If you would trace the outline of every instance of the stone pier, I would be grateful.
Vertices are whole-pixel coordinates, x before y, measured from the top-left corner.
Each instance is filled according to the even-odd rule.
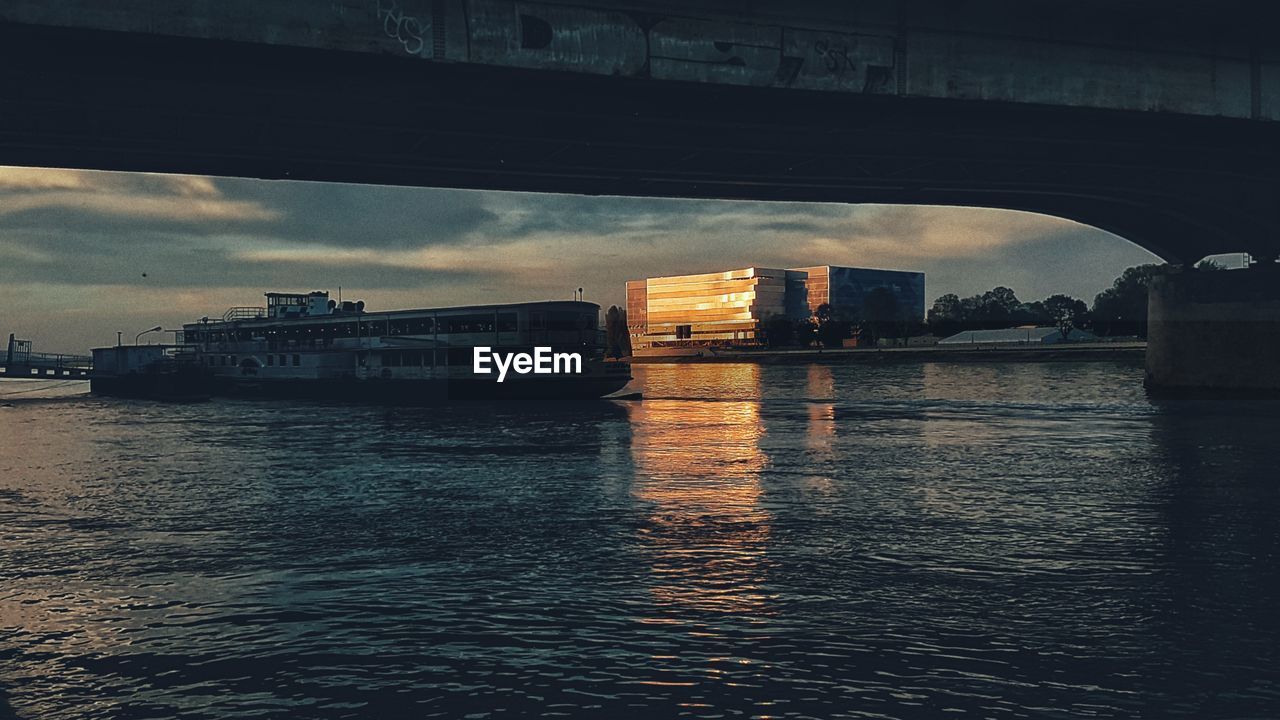
[[[1153,390],[1219,390],[1280,392],[1280,266],[1270,263],[1244,270],[1226,271],[1185,271],[1154,277],[1150,288],[1148,313],[1149,333],[1146,361],[1146,385]]]

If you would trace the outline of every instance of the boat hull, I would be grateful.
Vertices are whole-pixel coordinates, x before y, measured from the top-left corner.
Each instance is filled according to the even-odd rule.
[[[598,377],[547,378],[534,381],[497,383],[491,380],[473,379],[289,379],[221,378],[214,386],[215,393],[228,396],[371,402],[386,404],[433,404],[464,400],[593,400],[617,392],[628,384],[630,376],[602,376]]]
[[[213,384],[207,375],[196,373],[140,373],[114,376],[95,376],[90,378],[90,391],[95,394],[108,396],[156,400],[168,402],[197,402],[209,400],[213,393]]]

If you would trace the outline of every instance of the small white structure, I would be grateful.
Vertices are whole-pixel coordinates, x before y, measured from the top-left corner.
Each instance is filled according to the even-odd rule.
[[[1025,326],[1021,327],[990,330],[977,330],[965,331],[940,340],[938,344],[947,346],[962,345],[1043,345],[1089,341],[1097,339],[1093,333],[1079,329],[1072,329],[1066,337],[1057,327],[1043,327]]]
[[[168,346],[160,345],[119,345],[110,347],[92,348],[94,373],[99,376],[122,376],[141,373],[165,358]]]

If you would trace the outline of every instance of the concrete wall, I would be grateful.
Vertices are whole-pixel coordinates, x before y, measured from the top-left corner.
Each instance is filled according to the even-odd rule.
[[[1261,390],[1280,391],[1280,271],[1273,267],[1238,271],[1188,272],[1154,278],[1149,295],[1149,330],[1146,360],[1148,386],[1156,389]]]
[[[115,0],[109,4],[90,0],[10,0],[0,7],[0,21],[391,55],[432,62],[465,63],[671,81],[965,100],[980,100],[1280,120],[1280,54],[1274,34],[1262,32],[1264,18],[1242,6],[1216,9],[1166,3],[1034,2],[1027,0],[867,0],[855,3],[833,0],[804,0],[773,4],[702,0],[579,0],[569,3],[498,0]]]

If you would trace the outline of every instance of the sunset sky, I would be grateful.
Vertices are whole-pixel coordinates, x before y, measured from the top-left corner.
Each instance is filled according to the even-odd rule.
[[[581,285],[586,299],[606,306],[623,302],[623,281],[657,275],[715,271],[747,266],[784,267],[829,264],[923,271],[927,274],[927,305],[944,292],[969,295],[1007,284],[1025,301],[1062,291],[1089,301],[1127,266],[1156,260],[1151,254],[1109,233],[1056,218],[990,209],[676,200],[487,192],[0,167],[0,332],[34,340],[38,351],[81,352],[161,323],[168,328],[239,305],[262,305],[264,291],[342,290],[344,299],[364,299],[373,310],[570,297]]]

